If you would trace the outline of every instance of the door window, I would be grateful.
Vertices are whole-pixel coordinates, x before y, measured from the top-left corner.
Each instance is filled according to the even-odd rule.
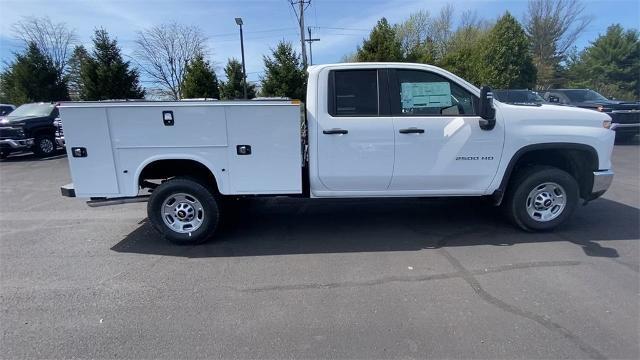
[[[416,70],[395,70],[397,82],[391,82],[392,104],[393,115],[408,116],[452,116],[463,115],[470,116],[475,115],[475,106],[476,98],[469,92],[454,82],[434,73]]]
[[[378,77],[376,68],[369,70],[349,70],[333,71],[332,85],[329,94],[329,113],[334,116],[378,116],[379,112],[378,99]]]

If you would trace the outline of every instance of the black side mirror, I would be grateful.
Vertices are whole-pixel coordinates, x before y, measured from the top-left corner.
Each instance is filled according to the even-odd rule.
[[[493,106],[493,95],[490,88],[487,86],[482,86],[481,89],[479,104],[479,116],[482,118],[479,123],[481,129],[486,130],[492,130],[495,126],[496,121],[495,118],[495,109]]]

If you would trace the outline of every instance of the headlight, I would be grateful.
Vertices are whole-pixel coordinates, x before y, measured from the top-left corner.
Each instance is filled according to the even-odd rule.
[[[607,129],[609,129],[611,126],[611,120],[604,120],[603,123],[603,127]]]

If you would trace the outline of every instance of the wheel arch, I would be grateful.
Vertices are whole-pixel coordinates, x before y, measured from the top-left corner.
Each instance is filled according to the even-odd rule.
[[[148,158],[138,166],[134,179],[134,188],[142,185],[144,181],[152,179],[165,179],[180,176],[189,176],[202,180],[204,184],[211,186],[216,193],[220,193],[223,188],[221,173],[217,171],[213,165],[207,161],[196,156],[184,154],[178,154],[174,155],[160,155]]]
[[[54,136],[55,136],[55,132],[56,130],[55,126],[51,125],[42,125],[38,126],[32,127],[27,130],[28,131],[30,136],[34,138],[43,134]]]
[[[510,160],[503,174],[502,179],[498,187],[493,194],[495,204],[499,205],[502,201],[512,177],[520,168],[531,165],[547,165],[556,167],[568,172],[575,178],[579,185],[581,198],[587,198],[591,191],[593,183],[593,171],[597,171],[599,166],[599,161],[598,154],[595,148],[587,144],[575,143],[540,143],[525,146],[516,151]]]

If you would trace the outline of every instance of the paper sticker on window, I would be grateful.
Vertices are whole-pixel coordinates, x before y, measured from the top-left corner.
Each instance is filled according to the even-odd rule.
[[[401,99],[403,109],[428,108],[440,108],[452,106],[450,83],[448,82],[430,82],[426,83],[401,83]]]

